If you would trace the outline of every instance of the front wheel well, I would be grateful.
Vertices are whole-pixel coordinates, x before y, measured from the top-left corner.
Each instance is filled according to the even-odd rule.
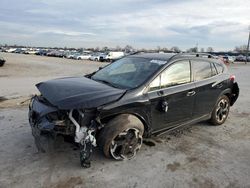
[[[231,101],[231,94],[229,93],[224,93],[223,95],[227,96],[230,101]]]
[[[146,138],[149,133],[149,126],[144,118],[139,115],[130,113],[119,113],[121,114],[116,114],[103,118],[101,118],[101,123],[104,124],[104,128],[106,123],[107,124],[110,121],[116,117],[121,116],[121,119],[123,115],[126,115],[131,116],[136,118],[143,124],[144,128],[144,136],[145,134]]]

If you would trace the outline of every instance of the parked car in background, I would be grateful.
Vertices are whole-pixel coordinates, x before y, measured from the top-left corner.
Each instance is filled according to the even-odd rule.
[[[24,54],[25,50],[26,49],[17,48],[16,50],[11,53],[15,53]]]
[[[239,62],[246,61],[246,56],[240,55],[236,57],[236,61],[241,61]]]
[[[5,63],[5,59],[1,57],[0,58],[0,67],[2,67]]]
[[[234,63],[235,59],[235,57],[231,56],[227,56],[228,58],[229,63]]]
[[[101,61],[102,58],[102,61],[104,56],[105,58],[106,54],[104,53],[94,53],[94,55],[93,53],[89,59],[92,61]]]
[[[124,52],[116,52],[112,51],[114,52],[110,51],[112,52],[108,52],[106,56],[104,57],[104,61],[108,61],[108,62],[116,60],[121,58],[125,55]]]
[[[10,48],[5,50],[7,51],[5,52],[11,53],[15,51],[17,49],[15,48]]]
[[[78,54],[80,53],[72,52],[66,52],[65,57],[69,59],[74,59],[74,57],[77,53]]]
[[[64,56],[64,51],[54,50],[54,51],[49,52],[48,51],[47,56],[55,57],[58,57],[63,58]]]
[[[32,98],[29,107],[29,120],[36,145],[39,151],[46,151],[48,141],[43,145],[42,138],[51,139],[58,134],[74,138],[76,143],[80,145],[80,159],[82,167],[89,167],[92,147],[98,145],[106,157],[111,157],[116,160],[123,160],[132,159],[137,153],[142,145],[143,137],[149,137],[154,134],[160,134],[186,125],[205,120],[209,120],[212,125],[220,125],[224,123],[228,116],[230,108],[238,98],[239,92],[238,84],[235,80],[235,76],[229,73],[226,66],[217,59],[202,57],[197,54],[171,54],[145,53],[135,55],[127,56],[112,63],[97,71],[83,77],[76,77],[56,79],[40,83],[36,85],[41,94]]]
[[[34,54],[36,55],[45,56],[51,51],[41,49],[39,50]]]
[[[81,54],[80,54],[76,56],[74,56],[75,59],[80,60],[88,60],[91,56],[91,54],[83,53]]]
[[[25,53],[26,54],[33,54],[31,55],[37,54],[35,53],[39,50],[33,49],[28,49],[30,50],[26,50]]]
[[[99,57],[99,61],[102,62],[106,61],[106,57],[108,53],[109,52],[103,52],[105,53],[101,53]]]
[[[234,57],[230,56],[223,56],[222,58],[224,63],[226,64],[233,63],[234,63],[235,60]]]
[[[228,56],[223,56],[222,59],[223,61],[226,65],[229,64],[229,60]]]

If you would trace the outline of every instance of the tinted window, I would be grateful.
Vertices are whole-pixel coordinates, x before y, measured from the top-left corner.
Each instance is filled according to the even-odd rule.
[[[212,71],[212,76],[216,75],[217,73],[214,63],[210,63]]]
[[[160,76],[157,76],[151,83],[149,87],[150,92],[151,91],[160,89]]]
[[[175,63],[169,67],[158,76],[150,85],[150,90],[156,90],[154,89],[164,88],[168,87],[182,84],[187,83],[191,81],[190,72],[190,65],[189,61],[180,61]]]
[[[197,81],[205,79],[211,77],[212,75],[211,69],[210,62],[200,61],[193,61],[192,65],[193,67],[194,80]]]
[[[223,65],[216,63],[215,64],[218,74],[223,73],[224,68]]]

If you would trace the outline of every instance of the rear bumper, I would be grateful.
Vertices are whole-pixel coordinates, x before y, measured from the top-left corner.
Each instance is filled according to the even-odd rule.
[[[239,88],[237,82],[236,82],[233,84],[231,96],[230,103],[231,106],[235,103],[238,98],[239,94]]]

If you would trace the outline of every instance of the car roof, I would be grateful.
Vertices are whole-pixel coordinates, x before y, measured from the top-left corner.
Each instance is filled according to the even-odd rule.
[[[140,58],[151,59],[167,61],[172,57],[177,54],[173,53],[142,53],[140,54],[130,55],[130,57],[136,57]]]
[[[153,60],[157,60],[166,61],[166,63],[171,62],[169,61],[170,59],[173,60],[187,58],[202,59],[206,59],[208,61],[215,61],[218,59],[213,58],[213,55],[206,53],[141,53],[137,54],[131,55],[128,57],[133,57],[144,58]]]

